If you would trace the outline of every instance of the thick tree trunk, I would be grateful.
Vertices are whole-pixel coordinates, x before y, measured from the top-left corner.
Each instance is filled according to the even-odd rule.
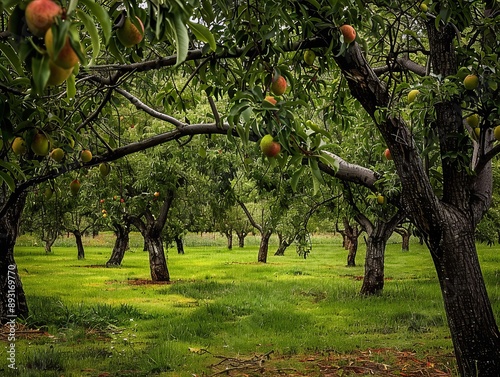
[[[85,253],[82,239],[82,235],[80,231],[78,230],[74,230],[73,232],[75,239],[77,247],[77,252],[78,258],[79,260],[84,259],[85,259]]]
[[[121,266],[124,255],[129,246],[129,237],[130,229],[127,225],[123,226],[120,224],[114,224],[116,237],[115,243],[110,258],[106,263],[106,267],[116,267]]]
[[[243,248],[245,244],[245,238],[247,235],[247,233],[245,232],[240,232],[236,231],[236,232],[238,239],[238,246],[239,248]]]
[[[411,234],[409,230],[403,228],[399,228],[394,231],[402,236],[402,251],[409,251],[410,239]]]
[[[500,376],[500,335],[487,293],[477,255],[474,237],[474,231],[465,223],[460,224],[460,237],[456,237],[455,227],[447,229],[443,236],[430,241],[429,246],[438,275],[458,365],[462,376],[467,377],[477,376],[486,377],[495,377]],[[484,336],[488,333],[492,336]]]
[[[371,295],[381,293],[384,286],[384,261],[386,242],[386,238],[378,234],[378,232],[373,232],[366,241],[366,247],[365,270],[363,283],[360,294]]]
[[[9,208],[4,216],[0,218],[0,319],[1,323],[11,322],[15,323],[17,317],[26,317],[28,314],[28,308],[25,295],[14,257],[14,248],[18,233],[19,228],[19,224],[24,207],[26,198],[26,193],[22,193],[15,203]]]
[[[178,254],[184,254],[184,246],[183,239],[181,236],[177,235],[174,238],[176,245]]]
[[[355,267],[356,265],[355,260],[357,252],[358,244],[358,239],[360,235],[360,229],[356,226],[351,226],[347,217],[345,217],[343,221],[344,223],[344,228],[345,240],[344,242],[346,246],[348,251],[347,264],[348,267]]]
[[[258,262],[266,263],[268,254],[269,242],[272,232],[268,231],[267,232],[263,232],[261,235],[261,239],[259,249],[258,258]]]
[[[149,261],[150,267],[151,277],[153,281],[170,281],[170,277],[169,272],[167,266],[163,243],[160,235],[155,237],[148,235],[145,238],[145,242],[149,255]]]

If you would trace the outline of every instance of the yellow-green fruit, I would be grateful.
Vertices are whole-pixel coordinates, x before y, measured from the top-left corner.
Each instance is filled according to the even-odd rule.
[[[48,200],[52,197],[53,193],[52,189],[49,187],[47,187],[44,192],[44,195],[47,200]]]
[[[420,10],[423,12],[427,12],[428,8],[427,4],[423,3],[421,3],[420,6]]]
[[[474,130],[476,137],[478,138],[480,137],[481,129],[478,127],[477,126]]]
[[[260,148],[263,154],[268,157],[274,157],[279,154],[281,149],[281,145],[273,140],[274,139],[272,135],[266,135],[261,139],[260,144]]]
[[[99,169],[101,177],[103,177],[103,178],[109,175],[111,168],[109,164],[105,163],[101,163],[99,166]]]
[[[126,17],[122,27],[117,30],[117,36],[120,42],[126,47],[131,47],[138,44],[142,41],[144,33],[144,27],[142,21],[137,17],[138,22],[142,30],[140,30],[132,23],[128,17]]]
[[[66,69],[62,68],[56,64],[51,60],[49,60],[49,64],[50,74],[47,84],[47,85],[51,86],[55,86],[60,85],[70,76],[73,70],[73,68]]]
[[[27,25],[32,34],[38,37],[43,37],[48,29],[52,26],[56,17],[62,14],[62,10],[60,6],[51,0],[33,0],[26,6],[25,15]]]
[[[477,128],[479,125],[479,118],[478,114],[472,114],[466,118],[466,122],[469,123],[467,124],[473,128]]]
[[[494,128],[494,136],[496,140],[500,140],[500,125]]]
[[[12,144],[12,148],[13,152],[17,155],[20,155],[26,153],[27,149],[26,143],[22,137],[16,137],[13,142]]]
[[[266,101],[275,106],[277,102],[277,100],[272,96],[266,96],[264,100],[265,101]]]
[[[382,204],[381,205],[385,204],[385,197],[383,195],[379,194],[377,196],[377,200],[378,204]]]
[[[63,159],[65,155],[65,152],[60,148],[56,148],[51,151],[50,156],[53,160],[57,162],[61,162]]]
[[[77,55],[70,43],[69,37],[67,35],[65,43],[56,58],[54,54],[53,33],[50,27],[45,34],[45,45],[49,56],[52,61],[58,66],[64,69],[71,69],[77,64],[79,60]]]
[[[39,156],[46,156],[49,152],[50,145],[49,141],[45,135],[46,134],[44,134],[40,132],[34,136],[33,141],[31,145],[31,148],[34,153]]]
[[[77,195],[81,185],[78,179],[74,179],[70,184],[70,190],[73,195]]]
[[[477,88],[479,84],[479,80],[478,76],[474,75],[467,75],[464,80],[463,82],[464,86],[467,90],[473,90]]]
[[[309,65],[313,65],[316,57],[316,54],[311,50],[306,50],[303,57],[306,64]]]
[[[285,93],[287,87],[287,83],[285,78],[283,76],[279,76],[274,80],[272,81],[270,89],[275,95],[280,96]]]
[[[86,163],[91,161],[92,159],[92,154],[90,150],[85,149],[81,151],[80,159],[81,157],[82,162]]]
[[[419,93],[419,90],[415,89],[412,89],[408,94],[408,103],[411,103],[415,101],[416,97]]]

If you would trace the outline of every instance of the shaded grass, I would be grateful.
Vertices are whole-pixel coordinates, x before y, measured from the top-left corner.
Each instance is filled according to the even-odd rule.
[[[352,268],[345,267],[346,255],[337,238],[329,244],[322,238],[307,260],[299,258],[291,248],[284,257],[273,257],[271,248],[267,265],[256,263],[257,245],[229,251],[220,244],[213,246],[186,246],[186,255],[170,252],[168,261],[173,283],[168,285],[130,285],[130,279],[149,279],[148,255],[141,251],[127,252],[122,268],[88,267],[103,266],[111,250],[111,244],[104,247],[87,247],[87,260],[77,261],[75,247],[56,247],[53,254],[45,255],[43,248],[17,247],[16,256],[31,312],[27,322],[30,326],[46,328],[54,337],[18,340],[17,362],[24,376],[47,376],[56,375],[95,376],[105,372],[115,376],[189,376],[203,373],[214,360],[210,353],[200,354],[189,350],[207,349],[214,354],[232,356],[275,351],[275,355],[291,356],[319,352],[343,352],[388,347],[398,350],[409,349],[419,354],[450,353],[452,349],[440,292],[430,257],[423,246],[412,244],[410,252],[401,252],[399,244],[389,244],[386,254],[386,286],[382,295],[368,298],[359,296],[364,257],[361,244],[357,261],[359,266]],[[493,249],[479,247],[483,269],[495,312],[499,314],[499,257]],[[301,368],[300,363],[289,366]]]

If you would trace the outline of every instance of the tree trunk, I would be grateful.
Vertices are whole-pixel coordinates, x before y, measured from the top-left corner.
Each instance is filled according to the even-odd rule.
[[[52,247],[56,240],[58,235],[57,232],[53,232],[51,235],[50,232],[44,240],[44,244],[45,253],[48,254],[52,253],[52,251],[51,247]]]
[[[372,295],[382,292],[384,285],[384,261],[386,242],[386,238],[379,235],[378,232],[373,232],[373,234],[368,236],[366,244],[365,270],[362,288],[360,293],[366,295]]]
[[[184,254],[184,246],[182,237],[178,235],[177,234],[174,238],[176,245],[178,253],[179,254]]]
[[[261,235],[261,239],[259,249],[258,258],[258,262],[266,263],[267,261],[268,249],[269,245],[269,241],[272,234],[272,232],[268,231],[267,232],[263,232]]]
[[[356,265],[355,259],[356,257],[358,245],[358,236],[356,236],[356,237],[349,240],[349,244],[347,260],[347,266],[350,267],[355,267]]]
[[[164,249],[162,240],[160,236],[154,236],[148,235],[144,238],[149,256],[149,261],[150,267],[151,277],[153,281],[170,281],[169,271],[168,271]]]
[[[85,253],[83,244],[82,239],[82,235],[80,231],[78,230],[71,231],[74,235],[77,247],[77,252],[79,261],[80,260],[85,259]]]
[[[225,234],[227,238],[227,247],[230,251],[232,249],[233,241],[233,234],[232,230],[228,230],[230,231],[226,231]]]
[[[361,233],[359,229],[355,224],[355,226],[351,226],[347,217],[344,217],[343,221],[344,225],[344,229],[343,233],[344,239],[344,245],[348,251],[347,264],[348,267],[355,267],[356,265],[355,260],[357,252],[358,244],[358,239]]]
[[[11,321],[14,323],[17,317],[27,317],[28,313],[28,308],[25,295],[14,257],[14,247],[18,235],[20,219],[24,208],[26,197],[26,193],[22,193],[15,203],[9,208],[4,216],[0,218],[0,320],[2,324]]]
[[[293,240],[286,237],[280,232],[278,232],[279,245],[277,250],[274,255],[277,256],[284,256],[285,250],[292,244]]]
[[[428,244],[437,272],[456,356],[461,376],[468,377],[478,376],[485,377],[500,377],[500,335],[486,290],[475,246],[474,231],[470,226],[470,221],[464,221],[457,223],[449,220],[450,226],[440,235],[430,237]],[[456,237],[456,229],[460,229],[460,237]]]
[[[236,232],[238,239],[238,246],[239,248],[243,248],[245,244],[245,238],[247,235],[247,233],[245,232],[240,232],[236,231]]]
[[[115,243],[110,258],[106,263],[106,267],[116,267],[121,266],[124,255],[129,246],[129,237],[130,229],[127,225],[123,226],[120,224],[114,224],[116,237]]]
[[[399,228],[394,231],[402,236],[402,251],[409,251],[410,239],[411,234],[410,231],[404,228]]]

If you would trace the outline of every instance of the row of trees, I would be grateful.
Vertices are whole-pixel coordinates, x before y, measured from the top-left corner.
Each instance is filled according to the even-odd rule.
[[[0,217],[0,248],[1,318],[6,319],[9,308],[6,294],[9,266],[15,265],[14,246],[28,189],[71,172],[120,159],[154,146],[175,141],[188,145],[196,135],[224,135],[237,146],[241,139],[242,150],[269,133],[281,144],[282,153],[274,163],[290,171],[290,186],[296,191],[300,178],[308,178],[316,195],[322,184],[330,185],[333,177],[347,183],[342,192],[365,228],[376,271],[383,270],[383,252],[388,236],[404,216],[410,220],[430,250],[441,288],[459,368],[462,376],[496,376],[500,374],[500,336],[484,283],[475,246],[475,229],[492,203],[493,160],[500,148],[494,144],[493,127],[500,123],[498,107],[498,3],[494,1],[424,1],[426,8],[414,1],[290,1],[283,3],[251,1],[244,4],[223,1],[203,2],[176,0],[165,4],[154,1],[113,3],[72,0],[64,3],[52,29],[55,50],[60,50],[69,34],[72,46],[76,46],[81,67],[70,73],[64,86],[47,87],[55,67],[48,43],[27,22],[31,17],[23,3],[3,1],[0,58],[2,127]],[[143,235],[150,239],[149,252],[154,264],[161,259],[161,250],[154,240],[171,206],[169,193],[185,184],[181,173],[166,184],[160,217],[143,216]],[[126,140],[120,122],[122,103],[127,102],[168,129],[144,127],[139,140]],[[361,158],[346,150],[343,141],[359,122],[370,130],[356,134],[357,145],[374,144],[390,149],[394,167],[381,169],[373,160],[374,145]],[[144,22],[145,37],[132,46],[116,36],[126,14],[140,29],[136,16]],[[382,194],[388,203],[368,218],[356,191]],[[274,106],[262,102],[271,83],[282,75],[291,85]],[[45,156],[44,136],[67,153],[64,164],[58,166]],[[16,275],[16,314],[27,314],[27,307],[20,280]],[[10,147],[14,137],[22,137],[28,146],[37,144],[19,157]],[[350,23],[357,31],[357,41],[348,44],[338,27]],[[312,66],[302,60],[302,50],[313,49],[318,57]],[[194,113],[202,100],[201,92],[211,110],[199,118]],[[80,162],[77,151],[90,148],[95,156],[88,162]],[[469,73],[475,75],[479,85],[463,87],[462,78]],[[416,101],[408,106],[405,97],[411,89],[419,89]],[[369,286],[380,291],[380,273],[374,275]],[[320,114],[319,126],[306,121],[308,114]],[[467,117],[476,114],[477,122],[466,122]],[[259,224],[265,236],[268,224]],[[183,76],[182,85],[172,79]]]

